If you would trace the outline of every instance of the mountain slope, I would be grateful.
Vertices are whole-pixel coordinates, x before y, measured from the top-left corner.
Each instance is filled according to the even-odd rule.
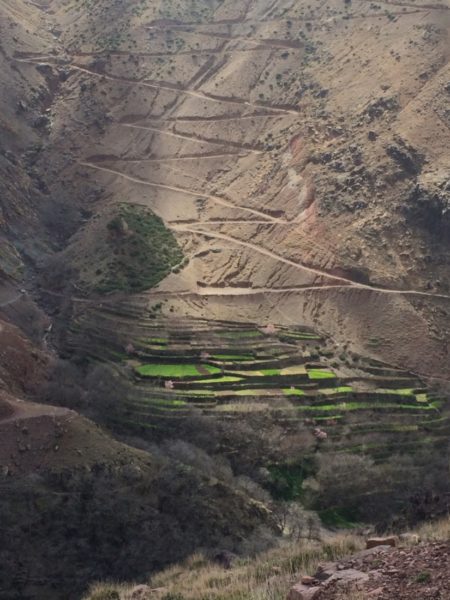
[[[259,539],[274,524],[265,504],[270,499],[276,516],[281,501],[300,502],[318,511],[326,524],[367,518],[385,526],[408,523],[443,508],[448,485],[444,470],[448,455],[449,223],[449,3],[340,1],[198,0],[89,1],[49,0],[41,4],[7,0],[1,5],[0,90],[0,384],[5,445],[1,456],[10,522],[6,566],[15,564],[23,540],[25,505],[14,511],[15,499],[31,484],[30,503],[36,508],[42,490],[45,516],[36,531],[36,550],[23,570],[47,569],[56,555],[46,553],[42,563],[32,564],[44,536],[55,535],[56,553],[65,538],[73,541],[57,576],[70,591],[79,571],[79,590],[96,577],[140,577],[201,547],[243,549],[245,537]],[[51,577],[31,588],[21,572],[19,581],[8,575],[8,585],[23,599],[55,585]],[[90,533],[109,488],[118,492],[105,517],[114,534]],[[137,490],[128,482],[122,492],[123,466],[136,464],[144,473]],[[119,573],[111,548],[123,542],[125,556]],[[44,499],[70,492],[67,508]],[[90,553],[104,542],[104,553],[90,570]],[[146,550],[167,526],[167,544]],[[146,513],[145,539],[139,540],[139,511]],[[67,526],[47,531],[47,523],[60,516]],[[32,441],[16,440],[17,428],[31,432]],[[111,431],[108,435],[74,411],[79,411]],[[130,528],[126,531],[123,507],[129,507]],[[429,493],[435,494],[436,506],[425,505]],[[42,466],[42,481],[30,473]],[[90,521],[78,519],[84,509]]]
[[[47,18],[63,31],[50,57],[14,52],[17,67],[27,73],[40,68],[54,93],[52,125],[37,165],[52,164],[51,196],[75,206],[82,204],[87,216],[122,202],[146,206],[161,216],[183,246],[189,265],[164,281],[161,289],[172,306],[186,314],[222,318],[238,312],[244,320],[253,313],[256,299],[261,318],[287,325],[295,321],[315,325],[359,351],[374,353],[367,339],[380,338],[377,356],[428,375],[439,376],[442,362],[447,360],[448,285],[446,191],[448,124],[446,116],[449,12],[447,4],[369,4],[365,2],[300,5],[290,2],[239,7],[232,3],[193,4],[184,9],[155,2],[128,6],[119,19],[114,15],[124,7],[100,3],[82,9],[52,2]],[[90,247],[91,223],[80,230],[73,247]],[[179,290],[190,295],[180,299]]]

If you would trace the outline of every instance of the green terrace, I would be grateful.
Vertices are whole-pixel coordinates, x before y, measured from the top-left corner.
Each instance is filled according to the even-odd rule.
[[[136,372],[143,377],[162,378],[177,378],[179,379],[197,377],[200,375],[211,375],[222,372],[219,368],[209,365],[197,364],[156,364],[150,364],[142,365],[136,368]]]
[[[420,379],[403,370],[359,356],[348,356],[336,349],[321,335],[307,328],[261,327],[251,323],[228,323],[203,319],[194,320],[159,316],[148,318],[148,300],[143,300],[141,309],[137,300],[134,306],[125,305],[123,310],[113,305],[82,313],[68,334],[68,351],[82,351],[91,361],[106,363],[129,379],[130,395],[124,401],[125,414],[120,425],[165,431],[195,411],[221,419],[252,419],[253,414],[269,419],[289,431],[311,431],[318,426],[325,428],[328,438],[319,444],[323,451],[357,449],[376,455],[389,452],[395,443],[406,444],[413,440],[418,446],[428,439],[441,443],[449,431],[449,419],[442,413],[443,400],[433,395]]]

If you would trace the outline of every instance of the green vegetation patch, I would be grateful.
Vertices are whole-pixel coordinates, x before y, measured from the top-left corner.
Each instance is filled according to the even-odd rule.
[[[324,525],[328,527],[348,529],[357,527],[360,524],[354,520],[354,513],[350,510],[338,509],[331,508],[320,511],[318,513],[321,520]]]
[[[279,500],[291,501],[298,500],[303,494],[302,485],[305,479],[314,474],[314,465],[312,460],[308,458],[297,463],[289,464],[288,463],[282,464],[270,465],[268,468],[270,474],[271,480],[268,485],[269,489],[274,497]]]
[[[304,396],[305,394],[305,392],[303,390],[295,388],[286,388],[282,390],[284,395],[289,396]]]
[[[183,396],[195,397],[208,396],[215,396],[215,392],[211,390],[199,389],[194,389],[192,390],[187,391],[189,392],[182,391]]]
[[[394,395],[409,396],[415,395],[414,394],[414,389],[412,388],[405,388],[401,389],[377,389],[376,392],[378,393]]]
[[[250,396],[254,397],[263,396],[271,393],[271,390],[257,389],[242,389],[240,390],[234,391],[230,391],[230,395],[243,396]],[[276,395],[276,392],[273,392],[273,395]]]
[[[334,388],[319,389],[320,394],[328,395],[332,395],[346,393],[350,393],[354,391],[352,387],[348,386],[338,386]]]
[[[428,402],[428,397],[427,393],[421,393],[416,395],[416,401],[419,402]]]
[[[325,369],[308,369],[307,372],[309,379],[315,380],[326,379],[331,379],[336,377],[336,375],[330,371],[329,371]]]
[[[197,377],[203,374],[202,371],[206,371],[210,375],[216,374],[222,372],[219,368],[209,365],[179,364],[149,364],[145,365],[142,365],[136,368],[136,372],[140,375],[145,377],[162,378],[175,378],[180,379],[192,377]]]
[[[206,384],[227,383],[234,383],[242,381],[243,379],[242,377],[232,376],[222,376],[224,377],[219,377],[214,379],[210,379],[202,380],[201,381],[202,384]]]
[[[177,408],[187,406],[187,402],[176,398],[165,399],[149,398],[145,398],[147,399],[135,400],[133,401],[132,405],[139,406],[157,406],[169,408]]]
[[[305,332],[282,332],[282,334],[280,335],[290,338],[302,340],[318,340],[322,339],[316,334]]]
[[[273,369],[261,369],[260,372],[263,376],[271,377],[272,376],[277,376],[281,374],[280,370],[279,369],[275,369],[271,368]]]
[[[297,407],[298,410],[307,411],[312,411],[325,412],[337,410],[344,411],[367,410],[384,410],[389,409],[394,410],[398,409],[423,411],[430,410],[435,410],[434,406],[426,405],[414,405],[404,404],[382,403],[360,402],[344,402],[330,405],[318,405],[314,406],[306,405]]]
[[[183,259],[183,254],[172,232],[167,229],[161,219],[147,208],[134,205],[122,204],[118,212],[106,225],[106,237],[103,244],[100,240],[96,253],[99,262],[95,266],[94,286],[97,292],[104,293],[115,291],[136,292],[151,288],[157,284],[171,272],[172,268],[181,263]]]

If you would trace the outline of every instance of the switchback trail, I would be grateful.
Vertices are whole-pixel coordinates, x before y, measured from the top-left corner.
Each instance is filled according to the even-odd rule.
[[[253,153],[258,154],[263,154],[262,150],[232,141],[222,140],[217,140],[217,141],[188,134],[182,134],[169,130],[165,130],[145,125],[130,124],[122,123],[121,126],[136,129],[149,131],[160,135],[164,135],[181,139],[196,143],[207,144],[223,147],[233,147]]]
[[[181,161],[185,161],[204,160],[222,158],[242,158],[248,156],[249,152],[231,152],[227,153],[221,152],[216,153],[198,154],[189,154],[177,156],[164,156],[156,158],[151,157],[145,158],[128,157],[111,155],[95,155],[84,158],[86,162],[96,164],[104,162],[143,163],[159,163]]]
[[[3,308],[12,304],[13,304],[23,297],[23,293],[19,293],[11,299],[4,301],[1,303],[0,304],[0,308]]]
[[[265,256],[314,275],[330,279],[354,288],[387,294],[393,294],[410,295],[430,297],[450,300],[450,295],[441,294],[437,294],[430,292],[414,290],[391,289],[374,286],[357,282],[349,278],[333,275],[327,272],[313,267],[309,267],[293,260],[284,257],[264,248],[252,243],[237,239],[231,236],[221,233],[201,230],[180,225],[172,225],[171,228],[176,231],[191,233],[197,235],[201,235],[208,238],[214,238],[219,239],[247,248]],[[271,288],[268,288],[266,293],[271,293]]]
[[[177,85],[164,84],[163,82],[151,83],[144,80],[136,80],[119,77],[104,73],[99,73],[82,66],[71,63],[66,66],[79,72],[92,76],[118,82],[132,86],[140,86],[152,89],[169,91],[175,94],[180,94],[189,96],[206,101],[223,104],[232,104],[242,106],[248,106],[258,110],[265,109],[282,114],[287,114],[297,116],[301,115],[301,111],[293,108],[285,108],[262,103],[258,104],[254,103],[242,98],[236,98],[230,97],[222,98],[199,91],[190,90]],[[34,60],[15,58],[15,61],[31,64],[35,64]],[[56,63],[50,61],[40,63],[46,65],[52,66]]]
[[[149,294],[151,295],[168,295],[175,294],[178,296],[188,296],[192,295],[201,296],[249,296],[271,294],[283,294],[310,291],[316,291],[342,289],[347,289],[353,286],[347,285],[329,285],[321,286],[314,286],[278,288],[270,288],[262,287],[256,288],[248,287],[232,287],[210,286],[197,286],[197,288],[192,290],[185,290],[174,292],[165,291],[156,289]]]
[[[163,189],[191,196],[197,198],[204,198],[227,208],[238,209],[249,213],[264,219],[264,221],[276,223],[285,222],[284,220],[273,217],[265,213],[246,207],[236,205],[220,197],[206,194],[201,192],[197,192],[178,187],[159,183],[155,183],[140,179],[109,168],[99,166],[92,163],[84,162],[77,163],[82,166],[119,176],[129,181],[158,189]]]

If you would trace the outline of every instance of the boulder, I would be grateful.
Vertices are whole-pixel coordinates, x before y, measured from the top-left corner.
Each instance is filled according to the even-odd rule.
[[[319,582],[313,577],[309,576],[304,576],[301,578],[301,582],[303,585],[310,586],[318,585]]]
[[[369,576],[368,574],[353,568],[339,570],[335,573],[327,580],[325,585],[327,586],[334,582],[338,582],[340,584],[347,584],[364,582],[368,580]]]
[[[336,573],[337,569],[337,564],[330,562],[328,563],[321,563],[318,567],[316,572],[314,576],[316,580],[321,582],[325,581],[331,577]]]
[[[366,542],[366,548],[369,549],[379,546],[387,546],[396,547],[397,543],[397,539],[394,535],[389,537],[377,537],[369,538]]]
[[[299,583],[292,587],[289,593],[287,600],[313,600],[318,597],[321,587],[317,586],[310,586]]]

